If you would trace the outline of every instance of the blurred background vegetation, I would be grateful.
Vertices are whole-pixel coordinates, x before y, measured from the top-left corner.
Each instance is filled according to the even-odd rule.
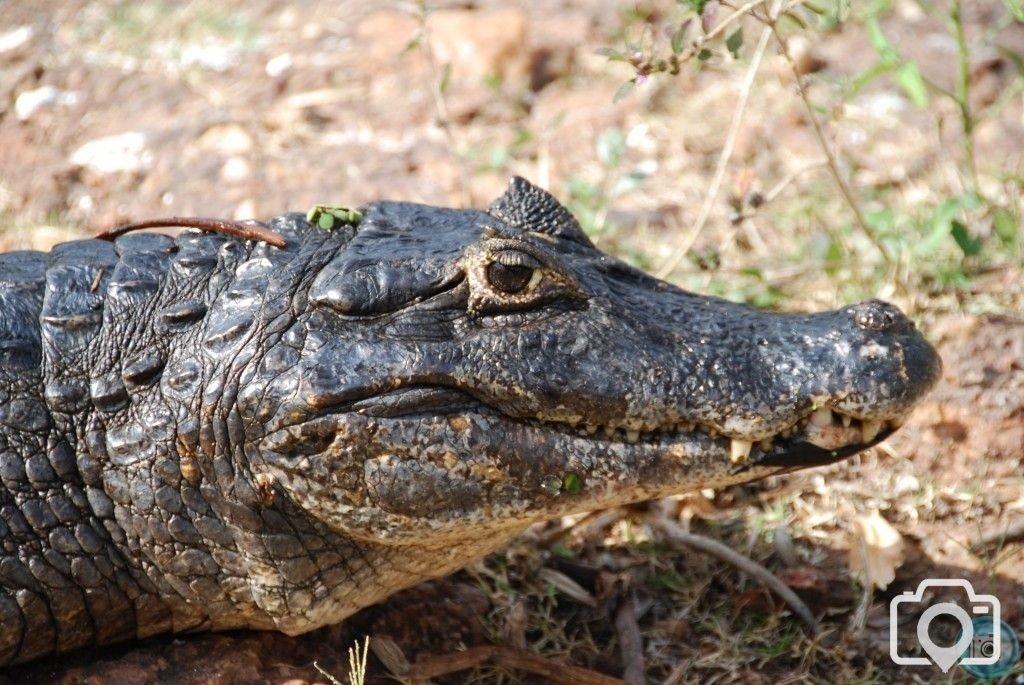
[[[363,202],[382,197],[483,206],[514,172],[544,184],[567,202],[600,244],[632,262],[695,289],[768,306],[834,304],[878,294],[911,306],[997,310],[1014,302],[986,283],[1021,264],[1022,16],[1020,1],[829,0],[729,3],[714,0],[524,3],[518,7],[471,3],[229,3],[145,0],[138,2],[8,2],[0,10],[0,92],[0,205],[10,245],[38,244],[130,219],[169,213],[262,216],[319,202]]]

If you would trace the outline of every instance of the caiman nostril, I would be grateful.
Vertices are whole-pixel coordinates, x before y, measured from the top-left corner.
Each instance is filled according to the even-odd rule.
[[[851,308],[856,325],[862,329],[889,332],[896,332],[909,329],[913,326],[912,322],[895,306],[880,300],[871,300],[855,305]]]

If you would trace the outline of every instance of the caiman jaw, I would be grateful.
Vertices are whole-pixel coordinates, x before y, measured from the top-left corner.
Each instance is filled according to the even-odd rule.
[[[903,424],[907,415],[886,419],[856,418],[823,406],[771,436],[754,439],[725,435],[714,427],[686,422],[659,425],[637,420],[627,420],[621,426],[602,425],[577,421],[557,422],[540,420],[540,424],[550,429],[557,427],[589,439],[636,445],[665,443],[680,439],[697,431],[720,441],[728,441],[729,460],[737,469],[748,465],[790,467],[801,467],[831,463],[884,440]]]
[[[353,413],[389,418],[435,413],[447,414],[460,411],[481,412],[497,416],[504,420],[532,425],[543,430],[577,436],[600,443],[654,447],[671,445],[699,433],[720,442],[723,453],[728,453],[730,462],[736,471],[752,466],[768,466],[793,468],[827,464],[844,458],[884,440],[903,424],[908,414],[887,418],[859,418],[825,406],[819,407],[768,436],[752,437],[727,434],[714,426],[684,421],[660,424],[639,419],[626,419],[614,424],[587,423],[582,417],[560,417],[540,416],[529,418],[511,416],[457,389],[440,386],[406,386],[382,394],[320,407],[321,414]]]

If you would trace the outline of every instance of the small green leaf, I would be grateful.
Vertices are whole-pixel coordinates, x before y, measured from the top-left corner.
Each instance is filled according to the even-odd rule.
[[[502,77],[500,73],[496,72],[489,72],[483,76],[483,82],[486,87],[493,92],[500,92],[502,85]]]
[[[452,64],[449,62],[444,65],[439,85],[439,91],[441,94],[445,94],[449,88],[452,74]]]
[[[422,35],[416,35],[404,46],[401,52],[403,54],[410,52],[416,49],[420,46],[422,39]]]
[[[912,62],[907,62],[900,67],[896,73],[895,78],[913,104],[919,108],[925,109],[928,106],[929,100],[927,89],[923,78],[916,64]]]
[[[334,227],[335,217],[330,213],[324,211],[317,219],[317,224],[320,229],[329,231]]]
[[[602,132],[597,141],[597,155],[599,159],[606,167],[613,168],[619,165],[626,151],[626,144],[625,137],[620,129],[616,127],[611,127]]]
[[[743,28],[738,28],[729,35],[726,40],[726,47],[735,59],[739,57],[739,51],[743,44]]]
[[[808,26],[804,19],[794,12],[788,11],[784,12],[782,16],[797,24],[798,27],[804,30],[808,30]]]
[[[561,491],[563,483],[562,484],[562,479],[556,476],[548,476],[541,482],[541,489],[550,496],[558,495]]]
[[[1013,214],[1008,210],[1004,208],[1000,208],[995,211],[993,219],[993,229],[995,233],[1004,244],[1011,245],[1017,241],[1018,235],[1018,224]]]
[[[876,16],[870,16],[865,22],[865,28],[867,31],[868,37],[881,62],[887,66],[892,67],[896,65],[899,61],[898,55],[884,34]]]
[[[980,239],[974,238],[970,235],[966,226],[958,220],[954,219],[952,222],[950,231],[952,236],[964,254],[969,257],[978,255],[981,251],[982,247],[982,243]]]
[[[1005,0],[1005,4],[1012,15],[1017,22],[1024,22],[1024,4],[1019,0]]]
[[[614,185],[609,194],[612,197],[617,197],[635,190],[639,188],[646,181],[650,174],[645,168],[638,167],[631,170],[620,178]]]
[[[564,477],[562,486],[563,490],[566,494],[573,495],[577,494],[582,491],[583,483],[582,478],[578,475],[574,473],[567,473]]]
[[[842,264],[844,260],[843,250],[839,240],[834,236],[829,236],[828,246],[823,257],[828,265],[835,266]]]
[[[564,559],[571,559],[575,557],[575,553],[571,549],[567,548],[564,544],[557,542],[548,547],[549,551],[557,557]]]
[[[502,168],[508,163],[510,156],[508,148],[504,146],[494,146],[489,153],[487,164],[489,168],[497,170]]]
[[[356,210],[341,206],[332,206],[319,204],[313,206],[307,213],[306,217],[307,223],[314,224],[323,230],[330,231],[339,223],[343,225],[356,225],[361,221],[362,215]]]
[[[804,2],[800,3],[800,7],[818,16],[821,24],[825,27],[833,27],[842,24],[849,18],[850,10],[850,0],[822,0],[822,3],[814,2],[810,0],[804,0]]]
[[[514,139],[512,143],[512,148],[517,148],[530,142],[533,138],[533,134],[531,130],[525,126],[521,126],[516,128]]]
[[[595,50],[595,54],[606,57],[610,61],[627,61],[626,56],[614,48],[608,47],[600,47]]]
[[[863,88],[876,78],[891,71],[893,68],[881,62],[879,62],[874,65],[855,75],[851,82],[850,90],[847,96],[850,100],[858,95]]]
[[[613,103],[617,103],[626,97],[634,90],[636,85],[634,81],[631,80],[624,83],[617,89],[613,97]]]
[[[714,55],[708,48],[704,48],[697,54],[697,59],[702,62],[706,62]]]
[[[680,25],[676,30],[671,33],[670,42],[672,52],[677,55],[681,53],[685,46],[686,35],[687,35],[690,24],[690,20],[687,20]]]
[[[938,248],[952,231],[952,224],[961,211],[977,209],[981,199],[970,193],[965,195],[948,198],[941,203],[934,209],[929,223],[931,229],[927,237],[914,248],[915,253],[922,256],[930,255]]]

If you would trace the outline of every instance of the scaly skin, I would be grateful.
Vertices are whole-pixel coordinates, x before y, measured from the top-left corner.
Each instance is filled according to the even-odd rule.
[[[519,179],[487,212],[451,210],[383,201],[344,215],[326,232],[299,215],[280,216],[270,225],[288,241],[285,249],[218,235],[186,233],[175,239],[150,233],[68,243],[47,253],[0,254],[0,665],[159,633],[247,627],[301,633],[338,620],[404,587],[451,571],[502,544],[531,523],[558,515],[747,480],[843,458],[887,436],[936,380],[940,366],[934,351],[895,307],[875,301],[817,315],[779,315],[680,291],[599,252],[554,198]]]

